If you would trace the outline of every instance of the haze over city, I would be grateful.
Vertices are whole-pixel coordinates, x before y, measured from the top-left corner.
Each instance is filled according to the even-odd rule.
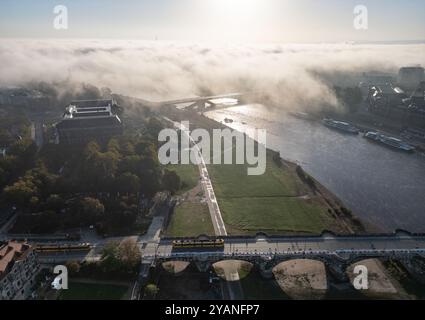
[[[232,315],[260,317],[266,311],[278,314],[260,301],[275,300],[391,299],[396,300],[425,300],[425,1],[343,0],[61,0],[1,0],[0,5],[0,300],[138,300],[144,313],[150,306],[161,320],[173,315],[200,318],[206,315]],[[173,300],[187,300],[184,308]],[[275,305],[280,313],[284,309],[281,303]]]
[[[331,0],[316,1],[312,0],[291,1],[285,0],[183,0],[179,1],[167,0],[131,0],[120,3],[110,0],[99,0],[89,1],[77,0],[60,2],[48,0],[34,2],[29,0],[20,1],[6,0],[0,4],[0,37],[67,38],[112,38],[125,39],[202,41],[207,42],[215,41],[300,43],[363,41],[396,41],[425,40],[425,3],[420,0],[403,1],[397,0],[387,2],[368,0],[359,2],[354,0],[345,1]],[[52,8],[58,4],[67,6],[69,13],[69,29],[58,32],[52,28]],[[363,5],[367,7],[369,15],[369,30],[358,31],[353,28],[353,12],[356,5]]]

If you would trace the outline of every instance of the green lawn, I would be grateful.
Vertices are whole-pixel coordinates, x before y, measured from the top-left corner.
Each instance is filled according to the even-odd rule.
[[[295,196],[299,195],[301,186],[294,175],[288,171],[283,170],[277,167],[272,160],[268,159],[267,164],[266,171],[263,175],[255,176],[247,176],[247,165],[209,165],[208,170],[213,183],[214,189],[216,196],[221,198],[240,197],[253,197],[288,196]]]
[[[311,233],[318,234],[323,230],[327,228],[329,222],[326,210],[318,205],[312,204],[303,199],[279,197],[251,197],[249,198],[224,198],[219,201],[223,219],[225,222],[228,233],[235,234],[244,234],[255,233],[261,231],[268,233]]]
[[[272,160],[272,156],[268,152],[266,172],[262,175],[256,176],[247,176],[247,165],[209,165],[208,168],[215,192],[227,230],[228,234],[251,234],[261,231],[269,233],[297,233],[318,234],[325,229],[332,229],[333,222],[327,211],[327,207],[317,201],[308,200],[298,197],[306,194],[310,191],[301,181],[295,172],[294,168],[289,168],[285,166],[280,167]]]
[[[61,291],[59,298],[61,300],[119,300],[125,297],[128,287],[124,286],[104,284],[98,284],[84,283],[74,282],[70,281],[68,285],[69,289]]]
[[[197,236],[201,234],[214,235],[214,230],[208,208],[207,204],[184,202],[175,208],[174,212],[171,217],[171,220],[167,229],[166,232],[167,235],[176,237],[185,236]]]
[[[199,178],[199,171],[197,166],[192,164],[187,164],[189,165],[166,165],[168,170],[176,172],[179,177],[184,185],[182,189],[180,190],[179,190],[178,194],[181,194],[193,188],[197,185]]]

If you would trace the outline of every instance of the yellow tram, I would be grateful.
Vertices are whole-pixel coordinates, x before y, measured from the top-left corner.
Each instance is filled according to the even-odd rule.
[[[36,245],[35,247],[35,251],[39,253],[46,253],[65,252],[73,252],[88,251],[92,250],[90,244],[79,244],[77,245]]]
[[[172,245],[173,243],[173,248],[220,248],[224,247],[224,239],[219,238],[221,239],[201,240],[173,240]]]

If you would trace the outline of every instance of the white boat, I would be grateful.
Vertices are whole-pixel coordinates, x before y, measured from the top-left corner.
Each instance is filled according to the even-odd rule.
[[[324,125],[330,128],[335,129],[348,133],[353,134],[357,134],[359,133],[359,129],[358,129],[349,123],[348,122],[338,121],[331,119],[326,119],[326,118],[322,120],[322,121]]]
[[[378,133],[379,132],[368,132],[363,136],[366,138],[373,141],[384,145],[401,151],[409,152],[413,152],[415,149],[415,147],[397,138]]]

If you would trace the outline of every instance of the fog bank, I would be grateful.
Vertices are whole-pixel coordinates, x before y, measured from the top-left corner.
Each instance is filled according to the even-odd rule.
[[[98,87],[109,87],[114,92],[155,101],[207,94],[221,94],[233,92],[257,92],[268,98],[270,104],[289,109],[300,108],[316,108],[324,105],[337,106],[337,101],[332,90],[332,85],[355,85],[361,74],[372,70],[396,73],[401,66],[419,64],[425,65],[425,44],[397,45],[362,45],[340,44],[296,45],[214,45],[149,41],[75,40],[2,40],[0,42],[0,86],[20,86],[32,81],[44,81],[50,83],[89,83]]]

